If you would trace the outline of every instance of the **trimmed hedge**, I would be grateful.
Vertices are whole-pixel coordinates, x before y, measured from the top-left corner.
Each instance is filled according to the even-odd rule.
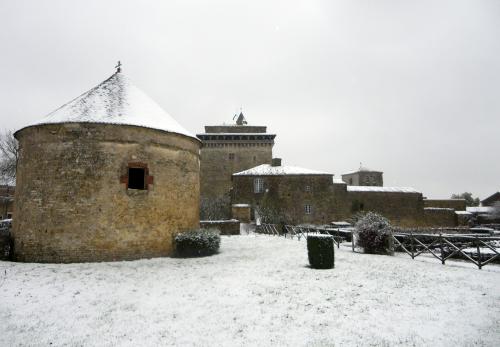
[[[311,235],[307,236],[307,242],[308,256],[309,262],[311,267],[317,269],[330,269],[334,267],[334,241],[331,235]]]
[[[175,238],[176,255],[180,257],[195,257],[212,255],[218,252],[221,239],[218,230],[214,229],[200,229],[185,232],[178,234]]]

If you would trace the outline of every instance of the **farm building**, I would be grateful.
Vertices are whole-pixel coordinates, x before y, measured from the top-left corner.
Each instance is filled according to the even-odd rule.
[[[233,186],[232,195],[233,204],[247,204],[253,207],[251,214],[254,219],[260,217],[292,224],[328,224],[333,221],[347,219],[359,212],[374,211],[382,214],[391,220],[394,224],[403,226],[432,225],[441,221],[428,220],[424,214],[422,194],[413,188],[397,187],[365,186],[349,186],[342,180],[333,177],[333,174],[291,166],[282,165],[281,159],[274,158],[271,165],[263,164],[250,169],[233,174],[232,179]]]
[[[16,260],[30,262],[78,262],[120,260],[170,255],[173,250],[173,238],[179,231],[199,227],[199,159],[200,141],[181,126],[156,103],[134,85],[118,68],[117,72],[100,84],[54,111],[41,120],[18,130],[15,134],[20,146],[20,157],[17,172],[13,234]]]

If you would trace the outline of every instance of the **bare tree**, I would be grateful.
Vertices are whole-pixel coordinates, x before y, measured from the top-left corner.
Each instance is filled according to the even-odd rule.
[[[17,162],[18,162],[19,150],[19,146],[17,141],[13,135],[12,131],[3,131],[0,135],[0,179],[3,183],[8,184],[12,184],[15,182]]]
[[[230,213],[230,199],[227,197],[220,198],[202,198],[200,204],[200,216],[201,220],[222,220],[229,219]]]
[[[473,206],[479,206],[480,202],[479,198],[476,197],[475,199],[472,194],[473,193],[467,192],[463,192],[465,193],[457,194],[452,194],[451,199],[464,199],[466,203],[466,206],[470,207]]]

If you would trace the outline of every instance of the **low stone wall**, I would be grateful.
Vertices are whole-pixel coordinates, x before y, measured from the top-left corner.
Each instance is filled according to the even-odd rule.
[[[429,207],[424,209],[424,222],[425,226],[436,227],[453,227],[457,226],[457,216],[454,209],[450,208],[439,208]]]
[[[251,206],[248,204],[233,204],[232,207],[232,216],[233,218],[238,220],[243,223],[250,223],[251,219]]]
[[[214,228],[219,230],[222,235],[240,235],[240,221],[235,219],[227,220],[205,221],[200,221],[200,227],[203,229],[209,229]]]
[[[465,199],[423,199],[424,207],[448,208],[451,208],[456,210],[457,211],[462,211],[466,210],[466,204]]]

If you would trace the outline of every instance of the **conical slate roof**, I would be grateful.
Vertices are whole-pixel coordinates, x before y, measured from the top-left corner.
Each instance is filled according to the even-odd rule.
[[[90,90],[52,112],[42,119],[28,126],[59,123],[97,123],[131,125],[155,129],[184,135],[197,139],[186,130],[154,101],[132,83],[129,78],[119,71],[109,78]]]

